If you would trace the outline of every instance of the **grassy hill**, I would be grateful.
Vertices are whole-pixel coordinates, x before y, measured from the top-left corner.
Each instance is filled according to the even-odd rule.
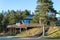
[[[34,28],[27,30],[20,33],[15,36],[25,37],[29,36],[33,36],[41,31],[40,29],[42,28]]]
[[[44,33],[48,34],[46,35],[48,36],[40,36],[40,38],[60,38],[60,27],[49,27],[48,31]],[[27,30],[23,31],[20,33],[15,36],[25,37],[29,36],[33,36],[42,32],[42,27],[38,28],[34,28]]]
[[[47,34],[47,36],[40,36],[43,38],[60,38],[60,27],[50,27],[48,31],[46,32]]]

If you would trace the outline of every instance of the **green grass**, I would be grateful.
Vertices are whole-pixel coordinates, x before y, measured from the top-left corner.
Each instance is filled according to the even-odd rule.
[[[60,36],[53,37],[47,36],[42,36],[38,38],[42,38],[53,39],[60,39]]]
[[[38,38],[51,38],[56,39],[60,39],[60,27],[50,27],[48,31],[46,32],[47,34],[47,36],[41,36]]]

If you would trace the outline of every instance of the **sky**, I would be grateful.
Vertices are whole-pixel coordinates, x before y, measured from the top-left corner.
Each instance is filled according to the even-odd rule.
[[[36,0],[0,0],[0,11],[3,10],[5,11],[9,9],[10,10],[23,10],[27,9],[33,11],[35,10],[36,4]]]
[[[12,10],[23,10],[27,9],[32,11],[33,13],[37,5],[37,1],[36,3],[37,0],[0,0],[0,13],[3,9],[3,11]],[[53,6],[55,9],[55,10],[59,11],[60,9],[60,5],[59,7],[60,0],[51,0],[54,2]]]

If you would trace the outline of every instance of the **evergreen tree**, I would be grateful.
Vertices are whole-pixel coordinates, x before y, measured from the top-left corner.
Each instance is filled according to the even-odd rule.
[[[31,23],[39,23],[39,15],[37,14],[35,16],[34,14],[32,21],[31,19]]]
[[[13,10],[11,10],[10,15],[9,13],[8,18],[9,24],[15,24],[16,22],[15,11]]]
[[[9,23],[8,20],[8,16],[6,14],[3,18],[2,23],[3,31],[6,31],[8,23]]]
[[[28,10],[24,10],[26,11],[22,11],[22,18],[27,17],[25,16],[30,15],[30,12]]]
[[[2,23],[3,18],[3,14],[1,12],[0,14],[0,32],[4,31],[3,30]]]
[[[16,13],[15,17],[16,15],[16,22],[22,19],[22,12],[17,10]]]
[[[54,10],[53,5],[53,4],[52,0],[37,0],[38,6],[37,4],[36,11],[35,11],[38,15],[39,13],[39,20],[40,26],[42,24],[46,24],[48,20],[49,21],[53,21],[55,17],[55,15],[53,15],[50,17],[48,17],[47,12],[50,12],[55,14],[56,12],[56,10]],[[44,35],[44,25],[43,27],[43,37]],[[53,19],[50,19],[51,18]]]
[[[52,20],[50,19],[48,19],[47,11],[49,14],[50,10],[52,14],[53,13],[56,14],[56,10],[54,10],[53,6],[53,2],[50,0],[37,0],[38,4],[36,8],[36,11],[34,11],[38,14],[40,14],[38,15],[42,18],[44,18],[43,24],[44,22],[45,24],[48,20]],[[54,19],[55,17],[55,15],[51,15],[53,16],[49,17]],[[40,19],[40,18],[39,17],[39,19]]]

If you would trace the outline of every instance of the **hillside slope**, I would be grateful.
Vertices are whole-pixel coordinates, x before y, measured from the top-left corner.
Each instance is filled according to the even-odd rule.
[[[27,30],[20,33],[15,36],[25,37],[29,36],[33,36],[43,30],[39,30],[42,28],[33,28],[28,30]]]
[[[54,37],[60,36],[60,27],[50,27],[47,33],[49,35],[47,36]]]
[[[47,34],[47,36],[40,36],[40,38],[60,38],[60,27],[56,27],[58,26],[54,27],[49,27],[48,31],[46,32]]]

